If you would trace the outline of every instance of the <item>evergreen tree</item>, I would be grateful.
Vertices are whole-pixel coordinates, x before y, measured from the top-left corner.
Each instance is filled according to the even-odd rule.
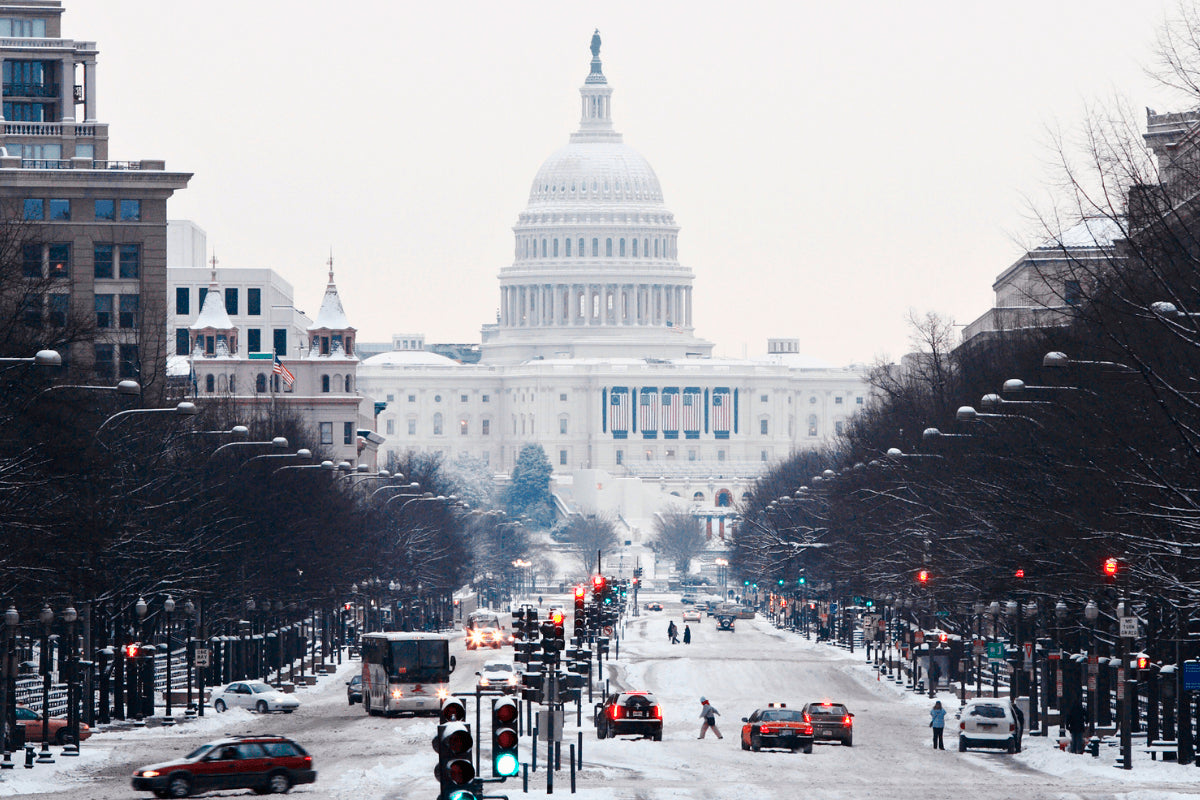
[[[549,488],[552,466],[542,446],[538,444],[527,444],[522,447],[513,470],[504,498],[505,509],[512,518],[527,516],[533,526],[548,527],[553,521],[553,507]]]

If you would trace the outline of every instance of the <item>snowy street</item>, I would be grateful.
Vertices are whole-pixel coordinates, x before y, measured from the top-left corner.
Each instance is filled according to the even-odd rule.
[[[877,678],[861,657],[772,627],[764,620],[738,620],[736,633],[718,632],[711,617],[692,625],[692,644],[669,644],[666,633],[669,619],[681,624],[678,598],[662,596],[666,610],[627,620],[618,660],[607,672],[614,687],[654,691],[664,708],[664,739],[661,743],[629,737],[597,741],[585,706],[584,769],[577,777],[579,798],[658,800],[692,798],[710,800],[776,796],[867,799],[905,796],[967,798],[977,795],[1029,798],[1164,798],[1194,796],[1200,771],[1138,757],[1131,773],[1114,769],[1115,749],[1096,759],[1057,751],[1051,738],[1026,737],[1024,752],[1015,756],[990,752],[957,753],[954,717],[958,698],[939,694],[949,712],[945,752],[932,750],[927,720],[931,702]],[[95,800],[141,796],[130,789],[129,778],[135,767],[180,755],[220,735],[269,732],[293,737],[312,753],[319,775],[316,785],[295,788],[295,795],[342,800],[434,800],[437,792],[432,770],[437,760],[430,746],[436,723],[431,719],[366,717],[361,707],[346,704],[344,681],[359,668],[355,660],[300,695],[303,705],[295,714],[261,717],[239,709],[174,727],[100,733],[83,744],[83,757],[29,770],[19,768],[0,776],[0,796],[50,791],[57,798]],[[739,747],[740,719],[771,701],[794,707],[826,699],[843,703],[854,713],[854,747],[818,743],[811,755],[781,751],[746,752]],[[476,669],[497,651],[467,652],[457,637],[451,647],[459,662],[452,682],[456,691],[473,687]],[[697,740],[701,694],[718,709],[722,739]],[[555,794],[569,794],[566,746],[575,740],[574,713],[568,713],[562,771],[555,775]],[[545,771],[530,774],[530,794],[545,794]],[[493,794],[521,795],[521,781],[511,779]],[[522,738],[523,759],[528,759],[528,736]],[[206,796],[247,795],[239,790]]]

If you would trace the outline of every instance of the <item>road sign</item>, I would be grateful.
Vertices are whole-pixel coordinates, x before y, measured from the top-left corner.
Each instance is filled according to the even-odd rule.
[[[949,617],[951,613],[947,610],[940,610],[935,612],[935,616],[940,617]]]
[[[1193,691],[1200,690],[1200,662],[1192,661],[1188,661],[1183,663],[1183,689],[1186,691]]]
[[[536,715],[538,730],[538,740],[546,742],[561,742],[563,737],[564,712],[561,708],[554,710],[537,710]]]
[[[984,655],[986,652],[986,642],[983,640],[975,640],[973,644],[973,655]]]
[[[924,641],[924,635],[923,631],[915,631],[914,634],[914,642],[917,644],[922,644]]]
[[[1121,638],[1137,638],[1138,634],[1138,618],[1135,616],[1124,616],[1119,618],[1120,625],[1119,634]]]
[[[194,666],[199,667],[209,667],[211,663],[211,650],[207,649],[196,649],[194,652]]]
[[[829,614],[833,615],[837,613],[838,607],[838,602],[829,602]]]
[[[1032,665],[1034,655],[1033,654],[1033,643],[1027,642],[1024,645],[1024,660],[1027,665]]]
[[[1000,663],[1004,661],[1005,653],[1004,642],[987,642],[987,653],[989,661],[993,663]]]
[[[605,636],[612,636],[613,629],[611,625],[604,627],[603,632]]]

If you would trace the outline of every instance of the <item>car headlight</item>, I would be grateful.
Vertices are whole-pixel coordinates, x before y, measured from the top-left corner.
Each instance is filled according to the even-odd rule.
[[[448,698],[449,694],[448,690],[440,687],[437,691],[437,696],[440,700],[444,700]]]
[[[398,688],[393,689],[391,695],[393,699],[401,699],[403,695],[402,691]]]
[[[155,770],[144,770],[137,774],[141,777],[149,778],[152,777],[157,777],[160,773]]]

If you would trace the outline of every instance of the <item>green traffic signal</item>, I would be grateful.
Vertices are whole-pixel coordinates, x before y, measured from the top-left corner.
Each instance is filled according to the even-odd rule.
[[[781,586],[783,586],[785,582],[783,579],[779,579],[778,581],[778,585]]]
[[[802,576],[797,579],[798,586],[799,585],[805,585],[806,583],[806,578]]]
[[[448,795],[448,800],[476,800],[477,796],[473,792],[466,790],[455,790]]]
[[[744,582],[744,586],[749,586],[750,584],[749,580],[745,580]]]

